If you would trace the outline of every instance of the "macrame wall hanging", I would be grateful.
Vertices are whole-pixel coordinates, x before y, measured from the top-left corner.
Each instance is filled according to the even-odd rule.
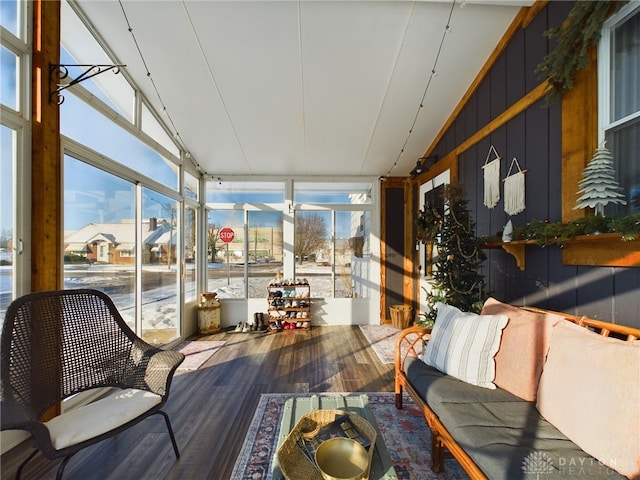
[[[525,203],[525,179],[524,175],[526,171],[521,169],[516,157],[514,157],[511,163],[507,176],[504,180],[504,209],[507,214],[511,215],[515,215],[521,212],[526,208]],[[510,174],[515,164],[518,170],[515,174]]]
[[[484,205],[490,209],[494,208],[498,203],[500,199],[500,162],[501,158],[492,144],[488,152],[483,168],[484,174]],[[494,157],[493,160],[490,160],[492,153]]]

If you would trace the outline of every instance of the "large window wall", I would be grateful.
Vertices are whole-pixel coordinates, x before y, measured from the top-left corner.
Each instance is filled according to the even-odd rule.
[[[199,195],[200,174],[189,164],[185,165],[179,149],[148,106],[142,94],[128,81],[124,72],[115,75],[109,72],[89,79],[62,91],[60,110],[64,157],[64,288],[85,286],[101,290],[109,294],[130,326],[147,341],[159,346],[180,338],[183,303],[197,299],[198,221],[201,209]],[[113,65],[112,56],[99,45],[75,10],[66,2],[62,2],[61,63],[71,65],[104,63]],[[76,67],[69,67],[70,76],[77,75]]]
[[[373,205],[372,200],[373,182],[369,179],[342,182],[287,179],[276,181],[235,180],[231,181],[215,178],[207,182],[208,234],[208,290],[217,292],[220,298],[252,299],[265,297],[268,283],[276,277],[293,280],[305,280],[310,284],[312,296],[321,299],[356,298],[369,299],[372,295],[371,241]],[[229,230],[233,231],[233,239],[225,243]]]

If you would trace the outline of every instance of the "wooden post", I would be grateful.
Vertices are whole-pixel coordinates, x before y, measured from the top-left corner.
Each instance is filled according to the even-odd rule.
[[[62,199],[60,128],[59,106],[55,100],[50,102],[50,65],[60,64],[60,0],[33,0],[32,99],[31,174],[32,178],[31,233],[31,288],[32,292],[60,289],[62,284],[62,247],[63,241],[61,205]],[[58,404],[43,414],[42,419],[48,420],[61,413],[61,408]],[[42,349],[37,348],[38,338],[34,338],[34,356]]]
[[[53,290],[61,288],[62,278],[62,247],[63,237],[61,221],[62,217],[61,210],[62,194],[61,175],[62,161],[60,141],[60,125],[59,106],[56,101],[50,101],[50,65],[60,64],[60,0],[33,0],[33,53],[32,76],[32,136],[31,140],[32,168],[31,247],[31,291]]]

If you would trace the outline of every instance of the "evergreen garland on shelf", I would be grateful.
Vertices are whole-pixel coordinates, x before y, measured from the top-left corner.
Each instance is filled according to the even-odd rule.
[[[551,29],[545,32],[546,37],[557,39],[557,46],[545,56],[541,63],[537,65],[536,72],[543,78],[547,78],[552,86],[547,95],[547,105],[551,105],[561,99],[561,95],[573,87],[575,73],[578,69],[587,70],[589,65],[588,56],[588,51],[590,47],[597,45],[601,35],[602,26],[606,19],[628,1],[604,1],[578,0],[570,12],[566,21],[561,27]]]
[[[434,262],[430,283],[431,291],[426,293],[430,312],[422,315],[416,323],[427,326],[435,320],[437,313],[435,306],[437,302],[447,303],[467,312],[479,312],[482,306],[485,283],[481,268],[486,256],[481,248],[481,241],[475,234],[475,224],[472,219],[461,186],[446,185],[443,193],[446,209],[442,215],[431,207],[424,208],[416,223],[419,238],[425,243],[432,241],[437,249],[437,256]]]
[[[578,236],[587,235],[596,235],[608,233],[620,233],[622,241],[630,241],[640,238],[640,212],[632,215],[613,217],[605,217],[598,215],[591,215],[577,219],[571,222],[552,222],[535,219],[529,221],[525,226],[514,227],[512,241],[525,240],[534,240],[539,246],[557,245],[561,246]],[[483,237],[483,243],[501,242],[500,235],[493,237]]]

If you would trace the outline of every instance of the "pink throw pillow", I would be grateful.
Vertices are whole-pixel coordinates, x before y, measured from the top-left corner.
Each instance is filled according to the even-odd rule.
[[[488,298],[485,303],[481,312],[482,315],[507,315],[510,320],[503,331],[501,345],[495,357],[496,369],[494,384],[527,401],[535,401],[540,377],[551,337],[552,327],[562,318],[555,315],[530,312],[501,302],[493,298]]]
[[[640,478],[640,341],[627,342],[611,338],[604,337],[568,321],[562,321],[555,326],[547,359],[539,384],[537,408],[544,417],[581,448],[603,464],[630,478]]]

